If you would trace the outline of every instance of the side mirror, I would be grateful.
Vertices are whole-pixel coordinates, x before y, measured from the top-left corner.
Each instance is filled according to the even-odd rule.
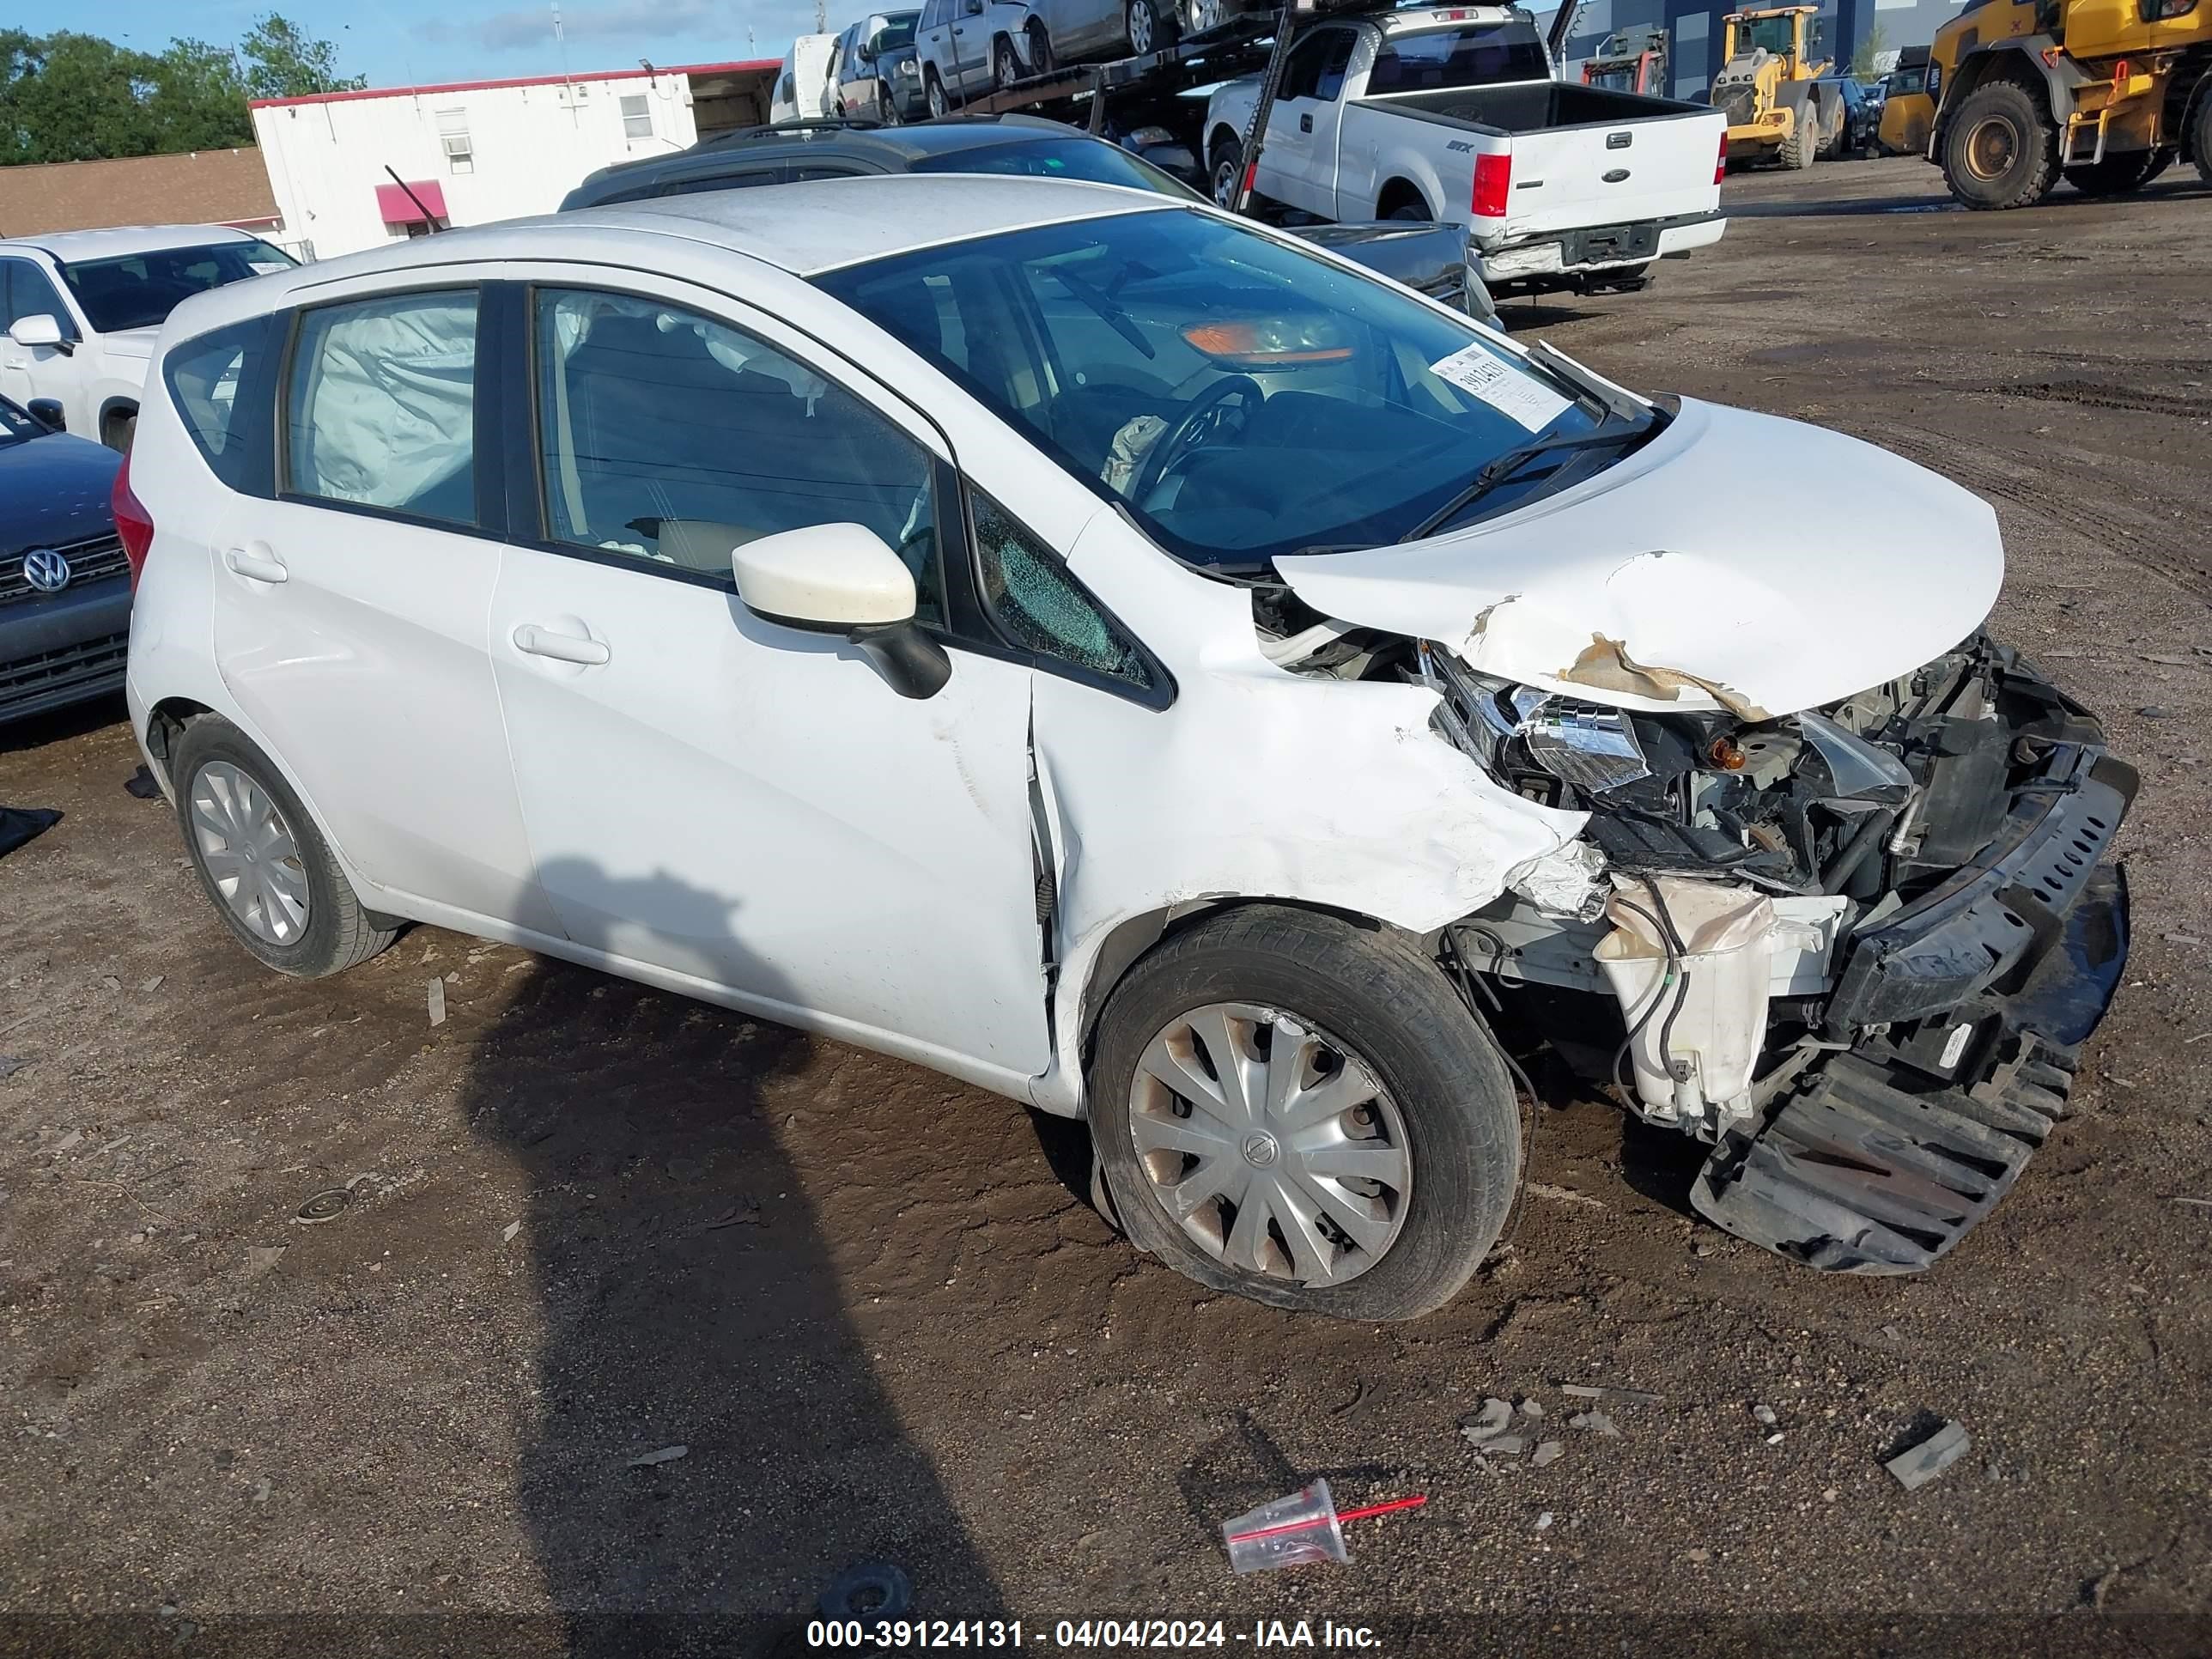
[[[732,567],[740,600],[762,619],[798,629],[842,635],[862,650],[891,687],[904,697],[921,699],[933,696],[949,680],[951,665],[941,644],[915,626],[916,592],[913,575],[899,556],[870,529],[854,523],[835,523],[781,532],[741,544],[732,553]]]
[[[52,398],[34,398],[25,404],[27,413],[54,432],[64,431],[66,428],[64,411],[59,401]]]
[[[36,313],[17,319],[8,329],[9,335],[17,344],[27,347],[50,347],[67,350],[68,345],[58,319],[50,313]]]

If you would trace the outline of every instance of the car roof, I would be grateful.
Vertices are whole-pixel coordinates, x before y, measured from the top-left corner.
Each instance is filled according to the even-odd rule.
[[[647,236],[675,237],[741,254],[803,278],[876,258],[1032,227],[1189,206],[1150,191],[1062,179],[948,174],[863,176],[759,189],[692,193],[453,230],[264,276],[251,286],[273,301],[263,308],[289,304],[300,290],[343,277],[512,257],[523,238],[545,238],[542,257],[653,268]]]
[[[693,180],[787,156],[848,160],[888,171],[903,171],[927,158],[1004,144],[1091,137],[1066,124],[1025,115],[955,116],[891,127],[854,121],[822,121],[747,129],[716,137],[676,154],[623,163],[595,172],[578,185],[572,197],[633,191],[659,179]]]
[[[127,226],[64,232],[0,240],[0,249],[36,249],[63,261],[123,257],[170,248],[199,246],[222,241],[252,242],[259,240],[245,232],[218,224]]]

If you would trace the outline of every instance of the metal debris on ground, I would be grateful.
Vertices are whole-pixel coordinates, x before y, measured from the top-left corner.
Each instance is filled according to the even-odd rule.
[[[512,1243],[518,1235],[523,1224],[519,1221],[509,1223],[502,1231],[501,1235],[502,1243]]]
[[[1765,1404],[1755,1404],[1751,1408],[1752,1414],[1756,1421],[1763,1425],[1771,1427],[1777,1423],[1777,1414],[1771,1406]]]
[[[295,1222],[312,1224],[327,1222],[335,1218],[347,1208],[352,1201],[353,1193],[349,1188],[336,1188],[318,1192],[308,1198],[296,1211],[293,1218]]]
[[[2212,1208],[2212,1198],[2207,1198],[2180,1196],[2172,1200],[2178,1204],[2192,1207]]]
[[[1460,1419],[1460,1427],[1462,1434],[1471,1440],[1486,1440],[1504,1432],[1511,1421],[1514,1409],[1510,1402],[1497,1397],[1486,1397],[1477,1412]]]
[[[1547,1441],[1537,1446],[1531,1459],[1532,1466],[1538,1468],[1546,1467],[1564,1455],[1564,1443],[1558,1441]]]
[[[1521,1401],[1518,1409],[1522,1416],[1533,1419],[1540,1419],[1546,1415],[1545,1409],[1540,1401],[1533,1397],[1527,1397]]]
[[[1569,1428],[1595,1432],[1603,1437],[1620,1437],[1620,1431],[1609,1415],[1596,1411],[1571,1415],[1567,1420]]]
[[[258,1278],[275,1269],[280,1262],[288,1247],[280,1245],[267,1247],[248,1247],[246,1265],[250,1276]]]
[[[27,1066],[32,1062],[27,1058],[3,1054],[0,1054],[0,1080],[4,1080]]]
[[[1971,1437],[1961,1424],[1947,1419],[1935,1433],[1914,1447],[1887,1462],[1884,1467],[1907,1491],[1915,1490],[1934,1480],[1971,1448]]]
[[[158,991],[165,981],[165,975],[156,974],[142,983],[140,989],[142,993],[149,994]]]
[[[441,979],[433,979],[428,982],[427,997],[429,1024],[434,1028],[442,1024],[447,1018],[445,984]]]
[[[1655,1405],[1663,1403],[1663,1397],[1659,1394],[1612,1385],[1564,1384],[1560,1392],[1577,1399],[1619,1401],[1628,1403]]]
[[[627,1467],[635,1468],[656,1466],[681,1459],[688,1454],[688,1444],[675,1444],[641,1454],[628,1462]]]
[[[82,1129],[72,1129],[64,1135],[53,1146],[46,1150],[52,1153],[64,1153],[73,1151],[85,1141],[86,1137]]]

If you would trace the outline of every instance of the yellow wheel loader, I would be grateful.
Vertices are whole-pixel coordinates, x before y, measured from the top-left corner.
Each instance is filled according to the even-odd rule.
[[[1790,168],[1808,167],[1822,149],[1830,148],[1845,118],[1842,100],[1832,89],[1813,84],[1832,69],[1826,59],[1816,58],[1818,7],[1802,5],[1732,13],[1724,17],[1723,67],[1711,88],[1710,102],[1728,113],[1727,155],[1730,163],[1775,161]]]
[[[1927,46],[1905,48],[1895,68],[1886,76],[1884,105],[1878,131],[1879,146],[1884,153],[1896,155],[1925,155],[1936,111],[1927,89],[1929,55]]]
[[[1926,158],[1941,167],[1953,197],[1972,209],[2005,209],[2040,203],[2062,178],[2084,193],[2103,197],[2140,188],[2179,157],[2192,162],[2209,184],[2212,179],[2212,0],[1984,0],[1939,29],[1930,52],[1927,85],[1937,109]]]

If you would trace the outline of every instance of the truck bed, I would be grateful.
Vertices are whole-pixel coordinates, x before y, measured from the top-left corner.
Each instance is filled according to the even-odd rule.
[[[1583,85],[1553,82],[1393,94],[1364,99],[1360,102],[1457,125],[1513,135],[1668,117],[1711,114],[1710,107],[1684,101]]]

